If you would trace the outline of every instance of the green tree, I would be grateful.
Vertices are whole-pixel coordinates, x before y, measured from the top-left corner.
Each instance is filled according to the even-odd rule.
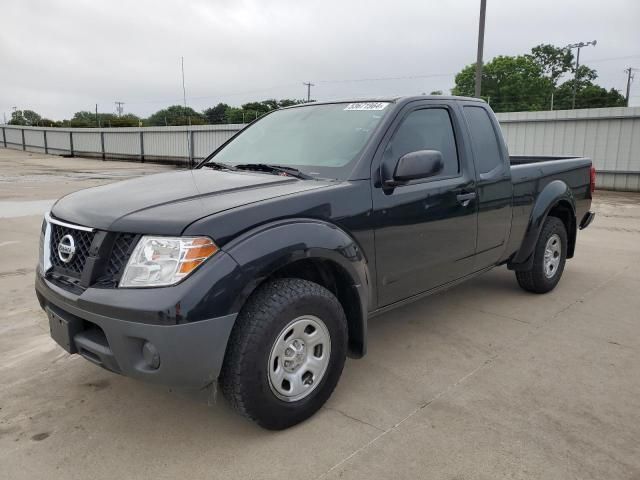
[[[11,118],[9,122],[10,125],[26,125],[26,119],[24,118],[22,110],[14,110],[11,115]]]
[[[152,126],[166,126],[193,125],[198,125],[205,124],[206,120],[205,116],[197,112],[190,107],[186,107],[178,105],[174,105],[156,112],[147,118],[144,124]]]
[[[246,112],[258,113],[258,116],[269,112],[272,108],[272,104],[267,103],[265,100],[261,102],[252,102],[246,103],[242,105],[242,109]],[[274,108],[277,108],[277,103],[276,103]],[[272,102],[276,102],[275,100]]]
[[[27,122],[22,115],[22,110],[14,110],[11,114],[11,120],[9,120],[9,125],[25,125],[28,123]]]
[[[75,113],[72,119],[63,121],[62,126],[78,128],[113,127],[137,127],[140,123],[140,118],[133,114],[127,114],[120,116],[113,113],[98,113],[96,118],[96,112],[85,111],[81,111]]]
[[[136,127],[140,126],[141,119],[137,116],[133,114],[130,113],[119,116],[114,115],[113,117],[109,118],[112,127]],[[104,126],[101,118],[101,125]]]
[[[542,44],[532,48],[530,56],[540,67],[544,75],[550,79],[554,88],[557,84],[561,76],[566,73],[574,71],[573,62],[574,58],[571,50],[561,48],[548,44]]]
[[[68,122],[68,126],[78,128],[96,127],[96,118],[94,112],[86,111],[80,111],[75,113],[73,117]]]
[[[240,124],[244,122],[246,114],[243,111],[243,109],[234,107],[228,107],[225,111],[225,118],[227,123]]]
[[[268,99],[261,102],[260,102],[266,109],[265,113],[272,110],[276,110],[276,109],[280,108],[279,102],[275,99]]]
[[[225,113],[228,108],[230,108],[229,105],[223,103],[219,103],[215,106],[207,109],[202,112],[209,124],[222,124],[227,123]]]
[[[26,124],[32,126],[37,126],[41,122],[42,118],[39,114],[32,110],[24,110],[23,112],[23,116],[26,121]]]
[[[306,101],[305,100],[291,99],[282,99],[278,101],[278,106],[279,108],[283,108],[300,104],[306,103]]]
[[[40,125],[42,118],[39,114],[32,110],[15,110],[12,114],[9,124],[15,125],[36,126]]]
[[[533,48],[529,54],[514,57],[500,56],[494,58],[484,66],[482,78],[482,97],[487,100],[496,112],[546,110],[550,108],[552,93],[554,97],[554,109],[566,109],[571,108],[574,84],[576,88],[576,108],[591,108],[623,105],[623,97],[615,88],[608,91],[593,83],[597,76],[597,72],[585,65],[580,66],[576,72],[573,54],[568,50],[544,44]],[[475,74],[475,63],[464,68],[455,78],[455,85],[451,92],[456,95],[472,96],[474,92]],[[560,83],[564,74],[570,74],[570,79]]]
[[[482,97],[488,100],[496,112],[507,111],[540,110],[548,104],[547,99],[551,92],[551,80],[543,75],[542,68],[528,55],[514,57],[508,56],[497,56],[484,66],[482,78]],[[475,64],[470,64],[455,76],[455,85],[451,92],[455,95],[474,96],[475,74]]]
[[[59,127],[61,126],[61,122],[56,121],[46,118],[42,118],[39,124],[40,126],[49,127]]]
[[[435,91],[431,91],[429,95],[437,95],[435,96],[443,95],[443,91],[441,90],[433,90]]]
[[[589,82],[586,84],[579,81],[576,95],[575,108],[596,108],[622,106],[626,105],[625,97],[618,91],[612,88],[608,91],[604,88]],[[561,85],[556,91],[554,101],[554,108],[559,109],[572,109],[573,88],[574,80],[569,80]]]

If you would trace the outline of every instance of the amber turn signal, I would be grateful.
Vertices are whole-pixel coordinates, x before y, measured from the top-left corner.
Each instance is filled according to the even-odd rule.
[[[184,275],[188,274],[200,265],[207,259],[218,251],[218,247],[214,244],[212,240],[206,237],[200,237],[192,240],[190,244],[186,248],[186,253],[180,263],[179,274]]]

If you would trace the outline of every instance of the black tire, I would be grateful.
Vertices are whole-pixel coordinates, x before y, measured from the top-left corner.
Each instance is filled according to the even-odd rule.
[[[532,268],[526,271],[516,271],[516,278],[521,288],[527,291],[535,293],[546,293],[554,289],[561,277],[565,266],[567,249],[567,234],[566,229],[562,221],[556,217],[548,217],[544,224],[534,250],[534,256]],[[559,264],[552,269],[551,276],[546,276],[544,263],[546,246],[549,239],[555,235],[560,238]]]
[[[313,415],[331,395],[341,375],[345,363],[347,348],[347,323],[341,304],[331,292],[314,282],[292,278],[270,280],[260,287],[249,299],[239,315],[230,337],[220,377],[221,390],[234,409],[266,429],[281,430],[303,421]],[[302,315],[313,315],[324,322],[330,337],[330,353],[327,368],[319,383],[309,395],[297,401],[284,401],[275,395],[270,385],[268,367],[272,346],[285,327],[293,320]]]

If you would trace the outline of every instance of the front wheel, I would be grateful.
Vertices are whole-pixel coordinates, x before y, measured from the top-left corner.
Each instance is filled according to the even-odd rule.
[[[220,379],[222,391],[233,407],[243,415],[252,419],[265,428],[279,430],[297,424],[314,414],[329,398],[339,379],[346,359],[347,341],[346,319],[340,303],[332,293],[318,284],[300,279],[286,278],[273,280],[260,287],[251,297],[238,317],[230,338]]]
[[[566,229],[562,221],[555,217],[548,217],[544,224],[534,250],[533,266],[528,271],[516,271],[516,277],[520,287],[527,291],[538,293],[546,293],[555,288],[562,275],[566,261],[567,243],[567,234]]]

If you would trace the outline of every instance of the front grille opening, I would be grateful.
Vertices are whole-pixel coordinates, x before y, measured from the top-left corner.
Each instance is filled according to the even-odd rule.
[[[53,269],[71,277],[80,278],[82,274],[87,258],[89,255],[95,233],[76,229],[52,223],[51,226],[51,236],[49,252],[51,262]],[[66,235],[70,235],[73,239],[75,247],[75,251],[70,261],[66,262],[61,259],[58,250],[61,241]]]
[[[81,319],[82,323],[82,331],[87,335],[94,341],[99,344],[107,347],[109,346],[107,338],[102,328],[97,324],[85,319]]]
[[[118,284],[128,260],[137,242],[139,235],[128,233],[117,233],[103,274],[95,281],[95,286],[110,288],[115,288]]]
[[[121,372],[120,368],[111,349],[107,338],[103,330],[97,325],[83,319],[84,330],[73,338],[79,354],[88,360],[102,367],[117,373]]]
[[[106,275],[115,278],[119,279],[131,253],[132,248],[137,235],[125,233],[119,233],[114,243],[111,253],[106,271]]]
[[[83,357],[90,361],[99,365],[102,363],[100,359],[97,355],[92,352],[88,350],[83,348],[78,348],[78,353]]]
[[[106,232],[81,230],[72,226],[61,225],[51,222],[50,243],[47,249],[52,267],[47,274],[48,278],[62,288],[80,295],[87,287],[92,286],[103,288],[116,288],[123,273],[127,262],[135,246],[140,235],[131,233],[117,232]],[[66,235],[72,236],[75,252],[69,261],[65,262],[61,257],[58,250],[61,242]],[[64,243],[69,243],[67,238]],[[101,259],[95,256],[100,255]]]

